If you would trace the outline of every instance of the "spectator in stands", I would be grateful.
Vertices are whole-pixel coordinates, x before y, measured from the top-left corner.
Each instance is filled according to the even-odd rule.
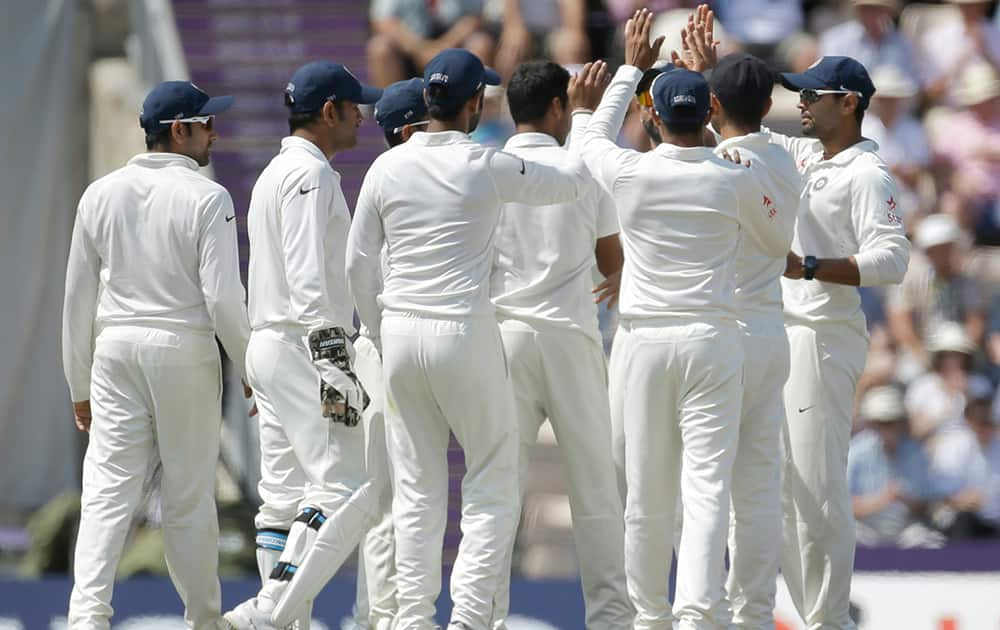
[[[945,214],[933,214],[922,220],[917,227],[914,242],[918,251],[911,256],[910,266],[901,285],[890,287],[887,293],[888,319],[891,333],[903,352],[900,378],[909,380],[927,368],[931,363],[923,341],[945,322],[953,322],[963,327],[963,332],[970,345],[975,346],[982,342],[986,323],[985,309],[978,282],[962,273],[958,248],[961,244],[963,234],[954,218]]]
[[[380,87],[421,74],[426,63],[443,49],[460,47],[468,49],[488,65],[493,59],[494,38],[485,31],[482,14],[484,0],[371,0],[370,13],[372,35],[367,44],[367,52],[370,80]]]
[[[901,9],[900,0],[853,0],[854,18],[831,28],[820,36],[820,55],[848,55],[855,58],[870,70],[885,65],[895,66],[915,84],[921,83],[912,45],[896,27],[893,21]],[[877,96],[882,90],[876,80]]]
[[[965,422],[942,431],[931,444],[931,474],[941,495],[946,497],[934,514],[935,522],[946,531],[949,537],[956,539],[994,537],[1000,534],[1000,439],[991,412],[991,397],[987,394],[971,397],[965,411]]]
[[[787,38],[801,31],[804,23],[804,12],[800,0],[717,0],[711,3],[719,19],[730,36],[741,44],[744,50],[769,62],[774,63],[777,45]]]
[[[920,43],[922,61],[927,65],[927,93],[934,100],[943,99],[947,102],[953,102],[953,83],[965,68],[978,62],[985,62],[995,67],[1000,66],[1000,29],[989,17],[993,0],[947,0],[950,4],[957,5],[960,19],[944,20],[935,28],[929,29],[924,35]]]
[[[852,495],[854,516],[857,520],[857,537],[859,544],[870,546],[939,547],[944,543],[943,536],[921,523],[932,497],[932,486],[927,474],[929,464],[921,445],[907,434],[906,414],[900,391],[891,385],[871,389],[861,401],[861,418],[868,426],[851,440],[847,471],[849,489]]]
[[[961,325],[954,322],[947,321],[939,324],[931,333],[927,341],[927,350],[930,356],[931,371],[916,378],[908,387],[904,402],[910,421],[910,433],[917,439],[929,438],[935,431],[961,422],[966,402],[966,393],[970,386],[981,388],[988,385],[988,379],[971,371],[973,358],[976,348]]]
[[[932,124],[932,146],[936,155],[943,159],[952,171],[951,188],[965,201],[973,204],[996,198],[1000,190],[1000,76],[990,64],[978,63],[964,69],[955,93],[956,102],[962,109],[940,114]]]
[[[587,31],[588,8],[586,0],[503,0],[502,29],[495,59],[495,68],[505,80],[509,79],[518,64],[531,58],[542,57],[564,66],[586,63],[590,58],[590,44]]]
[[[919,186],[930,178],[931,153],[927,137],[922,124],[912,113],[913,98],[919,93],[919,85],[898,65],[883,65],[873,68],[872,77],[876,90],[869,111],[863,120],[862,131],[864,136],[875,141],[879,146],[879,154],[889,166],[898,184],[900,195],[898,204],[907,226],[913,214],[919,214],[923,209],[918,190]]]

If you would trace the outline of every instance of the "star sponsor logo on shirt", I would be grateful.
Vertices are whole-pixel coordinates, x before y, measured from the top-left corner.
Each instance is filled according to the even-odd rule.
[[[773,202],[765,193],[763,196],[763,206],[768,209],[768,218],[773,219],[776,215],[778,211],[774,206]]]
[[[897,204],[892,195],[887,201],[887,218],[889,223],[895,225],[902,225],[902,218],[897,211]]]

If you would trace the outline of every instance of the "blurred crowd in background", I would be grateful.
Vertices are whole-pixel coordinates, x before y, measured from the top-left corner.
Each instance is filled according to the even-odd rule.
[[[994,1],[952,0],[937,4],[879,0],[816,1],[780,0],[722,0],[710,3],[716,13],[720,54],[745,50],[770,62],[775,70],[801,72],[823,55],[850,55],[866,65],[878,90],[863,123],[863,134],[877,142],[899,185],[899,197],[888,202],[899,210],[915,248],[904,284],[890,289],[862,290],[872,340],[867,368],[858,389],[856,431],[848,468],[860,543],[868,545],[939,546],[952,539],[1000,537],[1000,276],[1000,23]],[[652,36],[666,35],[662,59],[680,47],[679,32],[696,3],[679,0],[373,0],[370,7],[371,33],[367,48],[369,79],[380,86],[419,74],[424,63],[444,47],[462,46],[473,51],[507,78],[520,61],[545,56],[572,69],[598,57],[621,64],[623,22],[636,9],[646,5],[658,14]],[[503,87],[488,88],[486,112],[475,139],[498,147],[515,131],[504,110]],[[768,125],[785,133],[798,133],[797,95],[777,86]],[[633,110],[622,132],[621,143],[642,150],[652,148]],[[611,336],[614,316],[601,318]]]

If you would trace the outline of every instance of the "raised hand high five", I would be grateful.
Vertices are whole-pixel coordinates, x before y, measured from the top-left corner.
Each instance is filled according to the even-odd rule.
[[[657,60],[665,37],[660,35],[651,45],[649,39],[653,16],[649,9],[639,9],[626,23],[625,30],[625,63],[636,67],[643,71],[649,70]]]
[[[703,72],[714,67],[717,63],[719,42],[714,39],[714,13],[705,3],[698,6],[688,19],[687,27],[681,31],[682,49],[680,53],[676,50],[671,52],[671,60],[675,66],[698,72]]]
[[[574,111],[578,109],[595,110],[599,104],[610,79],[606,63],[601,60],[585,64],[579,73],[571,77],[568,87],[568,91],[570,110]]]

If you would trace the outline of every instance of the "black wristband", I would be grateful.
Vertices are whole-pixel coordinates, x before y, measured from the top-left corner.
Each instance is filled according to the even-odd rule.
[[[803,273],[803,279],[808,280],[813,280],[819,267],[818,259],[814,256],[804,256],[802,263]]]

